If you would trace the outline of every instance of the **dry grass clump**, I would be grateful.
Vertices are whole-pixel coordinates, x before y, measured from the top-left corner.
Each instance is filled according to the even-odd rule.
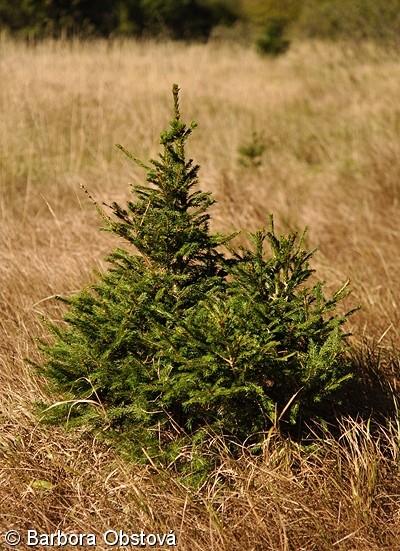
[[[3,39],[0,44],[0,228],[0,361],[2,393],[0,404],[0,531],[14,527],[102,533],[106,528],[160,531],[176,530],[180,550],[206,549],[394,551],[400,549],[399,428],[395,423],[375,426],[362,420],[344,422],[335,435],[321,434],[308,448],[282,441],[273,431],[266,441],[263,457],[250,458],[246,451],[236,463],[227,457],[220,471],[199,491],[189,491],[169,474],[128,464],[103,445],[81,433],[41,426],[33,412],[33,403],[49,390],[23,359],[38,359],[36,338],[46,335],[39,314],[59,319],[61,310],[51,297],[74,292],[92,280],[94,269],[104,268],[103,257],[116,244],[109,235],[98,233],[99,220],[78,185],[83,183],[98,200],[125,200],[129,182],[142,176],[118,156],[112,145],[119,141],[142,158],[155,154],[158,135],[169,117],[169,92],[172,81],[182,86],[182,111],[200,124],[191,144],[191,154],[201,165],[201,188],[213,191],[219,201],[214,211],[215,230],[252,229],[263,225],[270,211],[283,228],[309,226],[309,245],[319,247],[313,266],[332,288],[350,276],[354,291],[350,301],[363,307],[350,321],[360,370],[368,373],[375,387],[380,381],[395,390],[399,376],[399,269],[400,159],[399,120],[400,65],[396,52],[384,52],[367,44],[356,51],[336,45],[300,44],[279,60],[260,59],[250,50],[225,44],[189,45],[125,42],[62,43],[52,42],[28,46]],[[266,149],[260,167],[244,168],[238,161],[238,149],[255,130],[264,132]],[[374,407],[383,409],[390,406],[384,401]]]
[[[98,534],[99,549],[108,547],[101,543],[101,534],[109,529],[166,533],[174,529],[181,550],[204,549],[236,550],[246,549],[326,551],[355,549],[395,551],[400,537],[398,482],[399,427],[383,428],[373,436],[365,422],[348,421],[342,425],[343,434],[339,441],[326,434],[306,450],[293,443],[282,441],[272,430],[265,443],[263,456],[255,460],[244,453],[241,459],[233,461],[228,458],[202,489],[190,491],[167,473],[126,463],[111,450],[80,435],[28,426],[20,420],[18,428],[4,425],[0,442],[2,457],[1,491],[2,509],[0,528],[4,530],[14,526],[23,532],[33,527],[40,532],[52,533],[58,530]]]

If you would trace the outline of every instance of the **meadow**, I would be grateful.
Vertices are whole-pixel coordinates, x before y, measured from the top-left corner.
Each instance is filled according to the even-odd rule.
[[[200,165],[200,187],[214,194],[213,229],[219,231],[254,230],[265,224],[271,212],[281,230],[308,228],[307,244],[318,249],[313,261],[316,273],[333,290],[350,278],[352,291],[346,306],[362,306],[348,324],[355,356],[367,379],[390,390],[394,410],[400,381],[399,349],[400,245],[400,65],[397,51],[381,49],[369,42],[358,46],[307,41],[295,44],[287,54],[276,59],[261,58],[254,50],[238,44],[219,42],[187,45],[170,42],[48,41],[30,45],[0,38],[0,370],[0,532],[10,529],[101,533],[109,528],[164,533],[174,529],[180,550],[400,551],[400,426],[395,419],[373,423],[359,417],[342,419],[340,437],[327,434],[305,448],[270,431],[261,457],[228,458],[201,489],[189,490],[167,471],[130,464],[94,436],[41,424],[35,412],[35,401],[49,395],[49,388],[25,359],[40,361],[37,341],[48,334],[42,318],[60,319],[63,308],[53,297],[72,294],[96,279],[96,271],[106,269],[105,257],[118,241],[100,230],[101,220],[81,185],[101,204],[128,199],[131,183],[143,180],[143,171],[127,162],[113,145],[120,143],[143,160],[158,154],[159,134],[170,118],[170,86],[176,81],[182,89],[181,108],[185,119],[199,122],[190,144],[190,154]],[[256,131],[265,148],[258,167],[239,163],[239,148],[250,143]]]

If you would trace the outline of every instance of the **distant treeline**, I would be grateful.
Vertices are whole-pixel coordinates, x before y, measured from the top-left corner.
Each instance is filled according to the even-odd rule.
[[[0,27],[15,34],[34,37],[68,35],[101,36],[134,35],[162,35],[177,39],[207,38],[215,25],[228,25],[236,21],[235,1],[225,0],[0,0]]]
[[[216,26],[222,28],[234,24],[247,30],[248,36],[258,36],[269,44],[271,39],[277,41],[277,34],[287,42],[295,37],[337,38],[386,40],[399,38],[400,32],[400,0],[0,0],[0,27],[14,34],[33,37],[66,35],[107,36],[133,35],[140,36],[166,36],[176,39],[206,39]]]

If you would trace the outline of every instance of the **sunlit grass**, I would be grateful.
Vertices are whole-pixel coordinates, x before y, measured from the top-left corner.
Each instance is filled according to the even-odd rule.
[[[254,229],[264,224],[270,211],[281,228],[309,228],[308,243],[319,248],[313,266],[333,289],[350,276],[353,293],[349,302],[363,307],[352,319],[353,344],[370,351],[365,360],[396,392],[398,383],[400,231],[400,137],[400,64],[396,52],[385,52],[367,44],[357,50],[319,43],[298,44],[277,61],[258,57],[254,51],[229,44],[189,45],[126,42],[48,43],[28,46],[3,39],[0,46],[0,361],[2,392],[0,415],[3,425],[0,438],[0,529],[33,526],[40,530],[103,531],[109,527],[161,531],[176,530],[181,549],[360,550],[393,551],[400,541],[399,430],[395,423],[375,428],[360,420],[347,421],[341,428],[341,438],[327,434],[308,448],[282,441],[276,433],[269,434],[262,458],[253,459],[245,452],[237,463],[227,457],[223,467],[200,492],[189,492],[169,474],[129,465],[106,448],[81,434],[40,426],[31,406],[47,390],[24,358],[38,359],[36,338],[46,336],[40,314],[59,319],[61,311],[53,295],[73,293],[93,279],[94,270],[106,266],[103,259],[116,243],[109,235],[98,231],[101,221],[79,185],[83,184],[100,203],[127,198],[131,181],[144,176],[122,158],[113,145],[120,142],[143,159],[156,153],[159,133],[169,119],[170,87],[174,81],[181,85],[183,115],[200,123],[189,149],[200,166],[200,186],[215,193],[214,229],[224,231],[236,228]],[[244,167],[239,161],[239,148],[250,141],[253,131],[263,134],[266,147],[259,167]],[[34,480],[49,480],[51,488],[34,484]]]

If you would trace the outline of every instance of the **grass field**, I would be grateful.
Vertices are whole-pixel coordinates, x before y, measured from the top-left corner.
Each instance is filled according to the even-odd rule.
[[[309,227],[308,245],[318,248],[313,267],[332,289],[350,277],[353,292],[347,304],[362,306],[348,324],[361,368],[398,392],[400,332],[398,303],[400,295],[400,64],[397,53],[366,44],[357,48],[315,43],[297,44],[287,55],[276,60],[260,58],[255,52],[232,44],[182,45],[171,43],[45,43],[30,47],[3,38],[0,43],[0,380],[2,389],[0,404],[0,532],[9,529],[101,533],[108,529],[155,532],[175,531],[180,550],[367,551],[400,551],[400,425],[382,421],[379,429],[360,419],[342,421],[341,438],[325,437],[306,450],[271,431],[262,458],[229,459],[201,490],[187,490],[171,474],[129,464],[91,436],[39,424],[33,406],[49,390],[24,359],[38,360],[37,339],[46,335],[42,314],[58,320],[63,312],[53,296],[73,293],[94,279],[96,270],[105,268],[104,256],[117,244],[114,238],[98,231],[101,221],[79,184],[83,184],[99,202],[122,201],[129,196],[129,184],[144,177],[113,146],[119,142],[143,160],[157,153],[159,134],[169,120],[172,82],[178,82],[182,90],[181,105],[185,119],[198,121],[189,152],[200,165],[201,188],[212,191],[218,201],[213,210],[213,229],[225,231],[237,228],[252,230],[264,225],[271,211],[281,229]],[[251,140],[252,131],[261,132],[266,149],[260,167],[243,167],[238,161],[238,148]],[[221,475],[230,481],[221,486]]]

